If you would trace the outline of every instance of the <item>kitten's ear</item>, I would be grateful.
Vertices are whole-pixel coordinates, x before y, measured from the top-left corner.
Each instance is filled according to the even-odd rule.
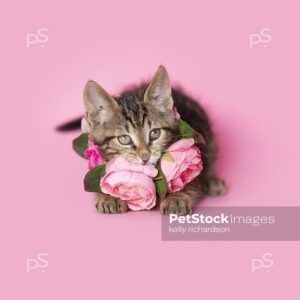
[[[156,72],[147,89],[144,96],[144,102],[146,103],[150,103],[155,106],[158,110],[164,112],[171,111],[173,108],[173,102],[169,77],[166,69],[164,66],[160,66]]]
[[[86,116],[82,120],[82,128],[83,132],[88,133],[98,124],[102,124],[109,121],[114,115],[114,114],[118,109],[118,105],[115,99],[104,90],[100,85],[93,81],[89,81],[86,85],[84,91],[84,103],[86,112]]]

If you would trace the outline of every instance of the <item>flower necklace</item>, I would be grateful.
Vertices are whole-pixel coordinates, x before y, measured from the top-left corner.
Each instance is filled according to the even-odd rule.
[[[159,160],[156,166],[152,165],[144,165],[132,163],[120,156],[117,157],[105,164],[105,159],[98,146],[91,141],[86,133],[82,134],[73,141],[73,148],[77,154],[87,159],[89,171],[84,178],[84,187],[86,192],[102,192],[127,202],[128,206],[131,210],[149,210],[155,206],[157,196],[162,199],[169,193],[180,191],[187,184],[200,174],[203,168],[200,151],[198,147],[205,146],[204,138],[197,132],[186,122],[179,118],[177,119],[178,133],[182,138],[171,145]]]

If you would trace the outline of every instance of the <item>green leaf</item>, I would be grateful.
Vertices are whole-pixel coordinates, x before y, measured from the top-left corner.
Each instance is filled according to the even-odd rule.
[[[86,159],[85,155],[84,154],[85,151],[88,147],[88,134],[81,134],[80,136],[73,140],[73,141],[72,145],[75,152],[82,157]]]
[[[194,129],[186,122],[181,119],[180,118],[177,122],[178,127],[180,136],[184,138],[193,138],[194,136]]]
[[[201,147],[206,145],[205,141],[203,137],[200,133],[196,131],[186,122],[181,119],[180,118],[177,122],[179,133],[179,135],[183,138],[194,138],[195,142]]]
[[[84,179],[84,187],[85,191],[90,192],[99,192],[101,191],[100,186],[100,182],[101,178],[105,175],[105,171],[106,165],[104,164],[97,166],[90,170],[86,175]]]
[[[158,163],[157,166],[158,171],[157,180],[153,181],[155,182],[157,194],[159,195],[160,199],[162,199],[166,196],[167,192],[167,182],[166,178],[161,169],[160,163]]]

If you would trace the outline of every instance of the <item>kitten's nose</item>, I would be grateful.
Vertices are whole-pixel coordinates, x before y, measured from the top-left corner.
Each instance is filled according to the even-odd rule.
[[[140,151],[140,156],[144,163],[145,163],[149,160],[150,156],[150,152],[148,151],[142,151],[141,153]]]

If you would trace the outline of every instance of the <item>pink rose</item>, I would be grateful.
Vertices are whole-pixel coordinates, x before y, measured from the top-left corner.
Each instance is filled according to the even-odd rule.
[[[200,174],[203,168],[200,151],[197,146],[194,145],[194,139],[191,138],[187,139],[182,139],[176,142],[170,146],[167,150],[166,154],[164,154],[161,160],[161,168],[167,180],[169,192],[175,192],[181,190],[187,183],[191,182],[194,178]]]
[[[108,163],[106,167],[106,172],[100,182],[100,186],[102,192],[126,201],[130,209],[135,210],[149,210],[156,205],[156,189],[152,177],[157,176],[158,170],[152,165],[145,165],[130,163],[122,157],[117,157]]]
[[[178,112],[176,107],[174,105],[173,110],[174,116],[176,120],[179,120],[180,118],[180,114]]]
[[[89,146],[89,148],[85,150],[84,154],[87,158],[89,161],[88,167],[91,169],[103,163],[104,159],[98,146],[93,143],[93,142],[89,140],[88,144]]]

